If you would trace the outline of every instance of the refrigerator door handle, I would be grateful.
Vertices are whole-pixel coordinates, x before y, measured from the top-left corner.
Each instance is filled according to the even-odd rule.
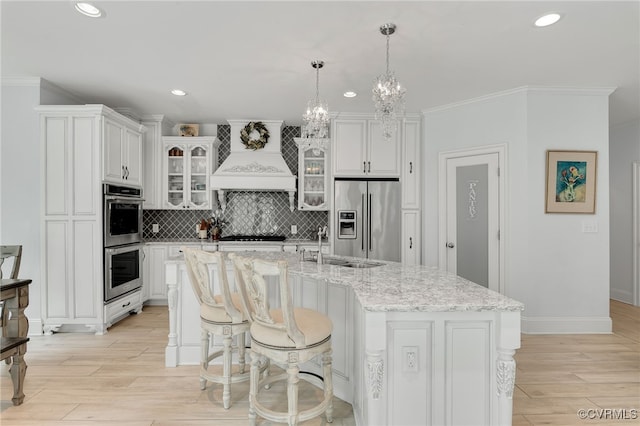
[[[362,213],[360,216],[360,221],[362,225],[362,232],[360,233],[361,237],[360,238],[360,242],[362,246],[362,251],[364,251],[364,208],[365,210],[364,201],[364,194],[362,194]]]
[[[371,238],[371,229],[372,219],[371,215],[372,209],[372,194],[369,194],[368,213],[368,229],[369,251],[373,251],[373,246]]]
[[[361,229],[362,227],[361,234],[361,249],[364,253],[365,249],[364,245],[365,227],[364,213],[365,207],[365,196],[363,193],[361,196],[362,206],[361,219]]]

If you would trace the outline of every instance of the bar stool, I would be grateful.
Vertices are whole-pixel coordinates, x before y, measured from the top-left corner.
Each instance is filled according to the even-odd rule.
[[[269,421],[282,422],[294,425],[325,413],[327,422],[332,423],[333,401],[331,342],[332,322],[327,316],[311,309],[293,307],[290,286],[289,288],[287,261],[272,262],[244,257],[231,253],[229,257],[240,274],[236,273],[236,282],[242,295],[246,315],[251,318],[251,358],[249,408],[250,425],[255,426],[257,414]],[[300,375],[299,365],[321,355],[322,359],[324,397],[320,403],[301,412],[298,407],[298,383],[301,378],[315,383],[315,376]],[[278,380],[287,380],[287,392],[288,408],[287,412],[277,412],[268,408],[258,400],[259,390]],[[274,363],[287,371],[282,374],[260,378],[260,368],[262,356],[269,359]],[[267,281],[278,280],[281,304],[281,309],[269,309],[268,297],[269,291]]]
[[[249,372],[245,372],[245,334],[249,329],[249,323],[243,313],[243,309],[240,294],[230,292],[225,264],[222,252],[207,252],[192,248],[182,247],[190,281],[194,292],[200,304],[201,332],[201,357],[200,380],[202,391],[206,388],[207,381],[223,385],[223,405],[225,409],[229,409],[231,395],[230,384],[249,380]],[[222,336],[223,342],[223,348],[209,355],[210,335]],[[212,295],[210,272],[214,267],[217,275],[221,294]],[[222,355],[222,375],[214,374],[208,370],[211,362]],[[238,350],[239,372],[232,374],[232,354]],[[237,344],[233,346],[233,339],[237,335]]]

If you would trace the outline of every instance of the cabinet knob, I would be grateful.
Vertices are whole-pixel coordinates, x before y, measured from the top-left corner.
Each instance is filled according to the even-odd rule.
[[[449,248],[453,248],[455,247],[454,243],[450,242],[448,242],[447,244],[446,242],[446,247]]]

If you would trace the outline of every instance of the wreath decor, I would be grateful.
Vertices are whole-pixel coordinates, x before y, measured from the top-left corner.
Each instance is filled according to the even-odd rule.
[[[255,150],[262,149],[268,143],[269,133],[268,129],[266,127],[262,122],[258,121],[259,122],[249,122],[240,132],[241,142],[245,145],[246,149],[251,149]],[[251,139],[251,135],[255,132],[258,132],[259,136],[257,139]]]

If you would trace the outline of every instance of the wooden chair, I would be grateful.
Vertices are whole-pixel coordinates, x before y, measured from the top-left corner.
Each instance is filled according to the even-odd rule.
[[[225,264],[222,252],[207,252],[191,248],[183,247],[187,270],[193,290],[200,304],[201,332],[201,357],[200,380],[202,391],[206,388],[207,381],[223,385],[223,405],[226,410],[230,407],[231,392],[230,384],[249,380],[249,373],[245,371],[245,334],[249,329],[249,323],[244,315],[239,294],[230,292]],[[223,348],[209,355],[210,340],[211,335],[222,337]],[[209,371],[210,363],[222,355],[222,375],[215,374]],[[210,270],[214,270],[217,276],[220,289],[220,294],[213,295]],[[232,358],[234,350],[238,352],[239,373],[232,374]],[[233,345],[233,337],[237,337],[237,344]]]
[[[0,280],[3,276],[2,267],[6,259],[13,258],[13,264],[11,272],[9,278],[13,279],[17,279],[18,277],[20,267],[22,251],[22,245],[2,245],[0,248]]]
[[[8,278],[17,280],[19,273],[22,251],[22,245],[0,245],[0,279],[5,278],[2,270],[5,260],[13,258],[13,263],[10,274]],[[6,330],[2,327],[8,322],[8,310],[5,309],[4,302],[0,302],[0,328],[3,328],[3,332],[2,336],[6,336]],[[3,358],[8,365],[10,362],[10,358]]]
[[[325,413],[327,422],[332,423],[333,403],[332,358],[331,340],[332,324],[330,319],[319,312],[310,309],[293,307],[286,261],[271,262],[244,257],[231,253],[229,257],[237,270],[236,280],[243,298],[243,305],[246,315],[251,318],[251,358],[249,408],[249,419],[252,426],[256,424],[257,414],[268,421],[283,422],[291,426]],[[317,384],[316,377],[312,375],[300,374],[299,365],[321,355],[324,380],[320,386],[324,391],[323,400],[316,405],[301,412],[298,407],[298,383],[301,378]],[[260,389],[276,381],[287,379],[287,395],[288,407],[286,412],[277,412],[263,405],[258,399]],[[287,371],[282,374],[260,378],[261,357],[266,357]],[[277,285],[266,281],[277,281],[280,292],[281,309],[270,309],[268,301],[269,285]]]

